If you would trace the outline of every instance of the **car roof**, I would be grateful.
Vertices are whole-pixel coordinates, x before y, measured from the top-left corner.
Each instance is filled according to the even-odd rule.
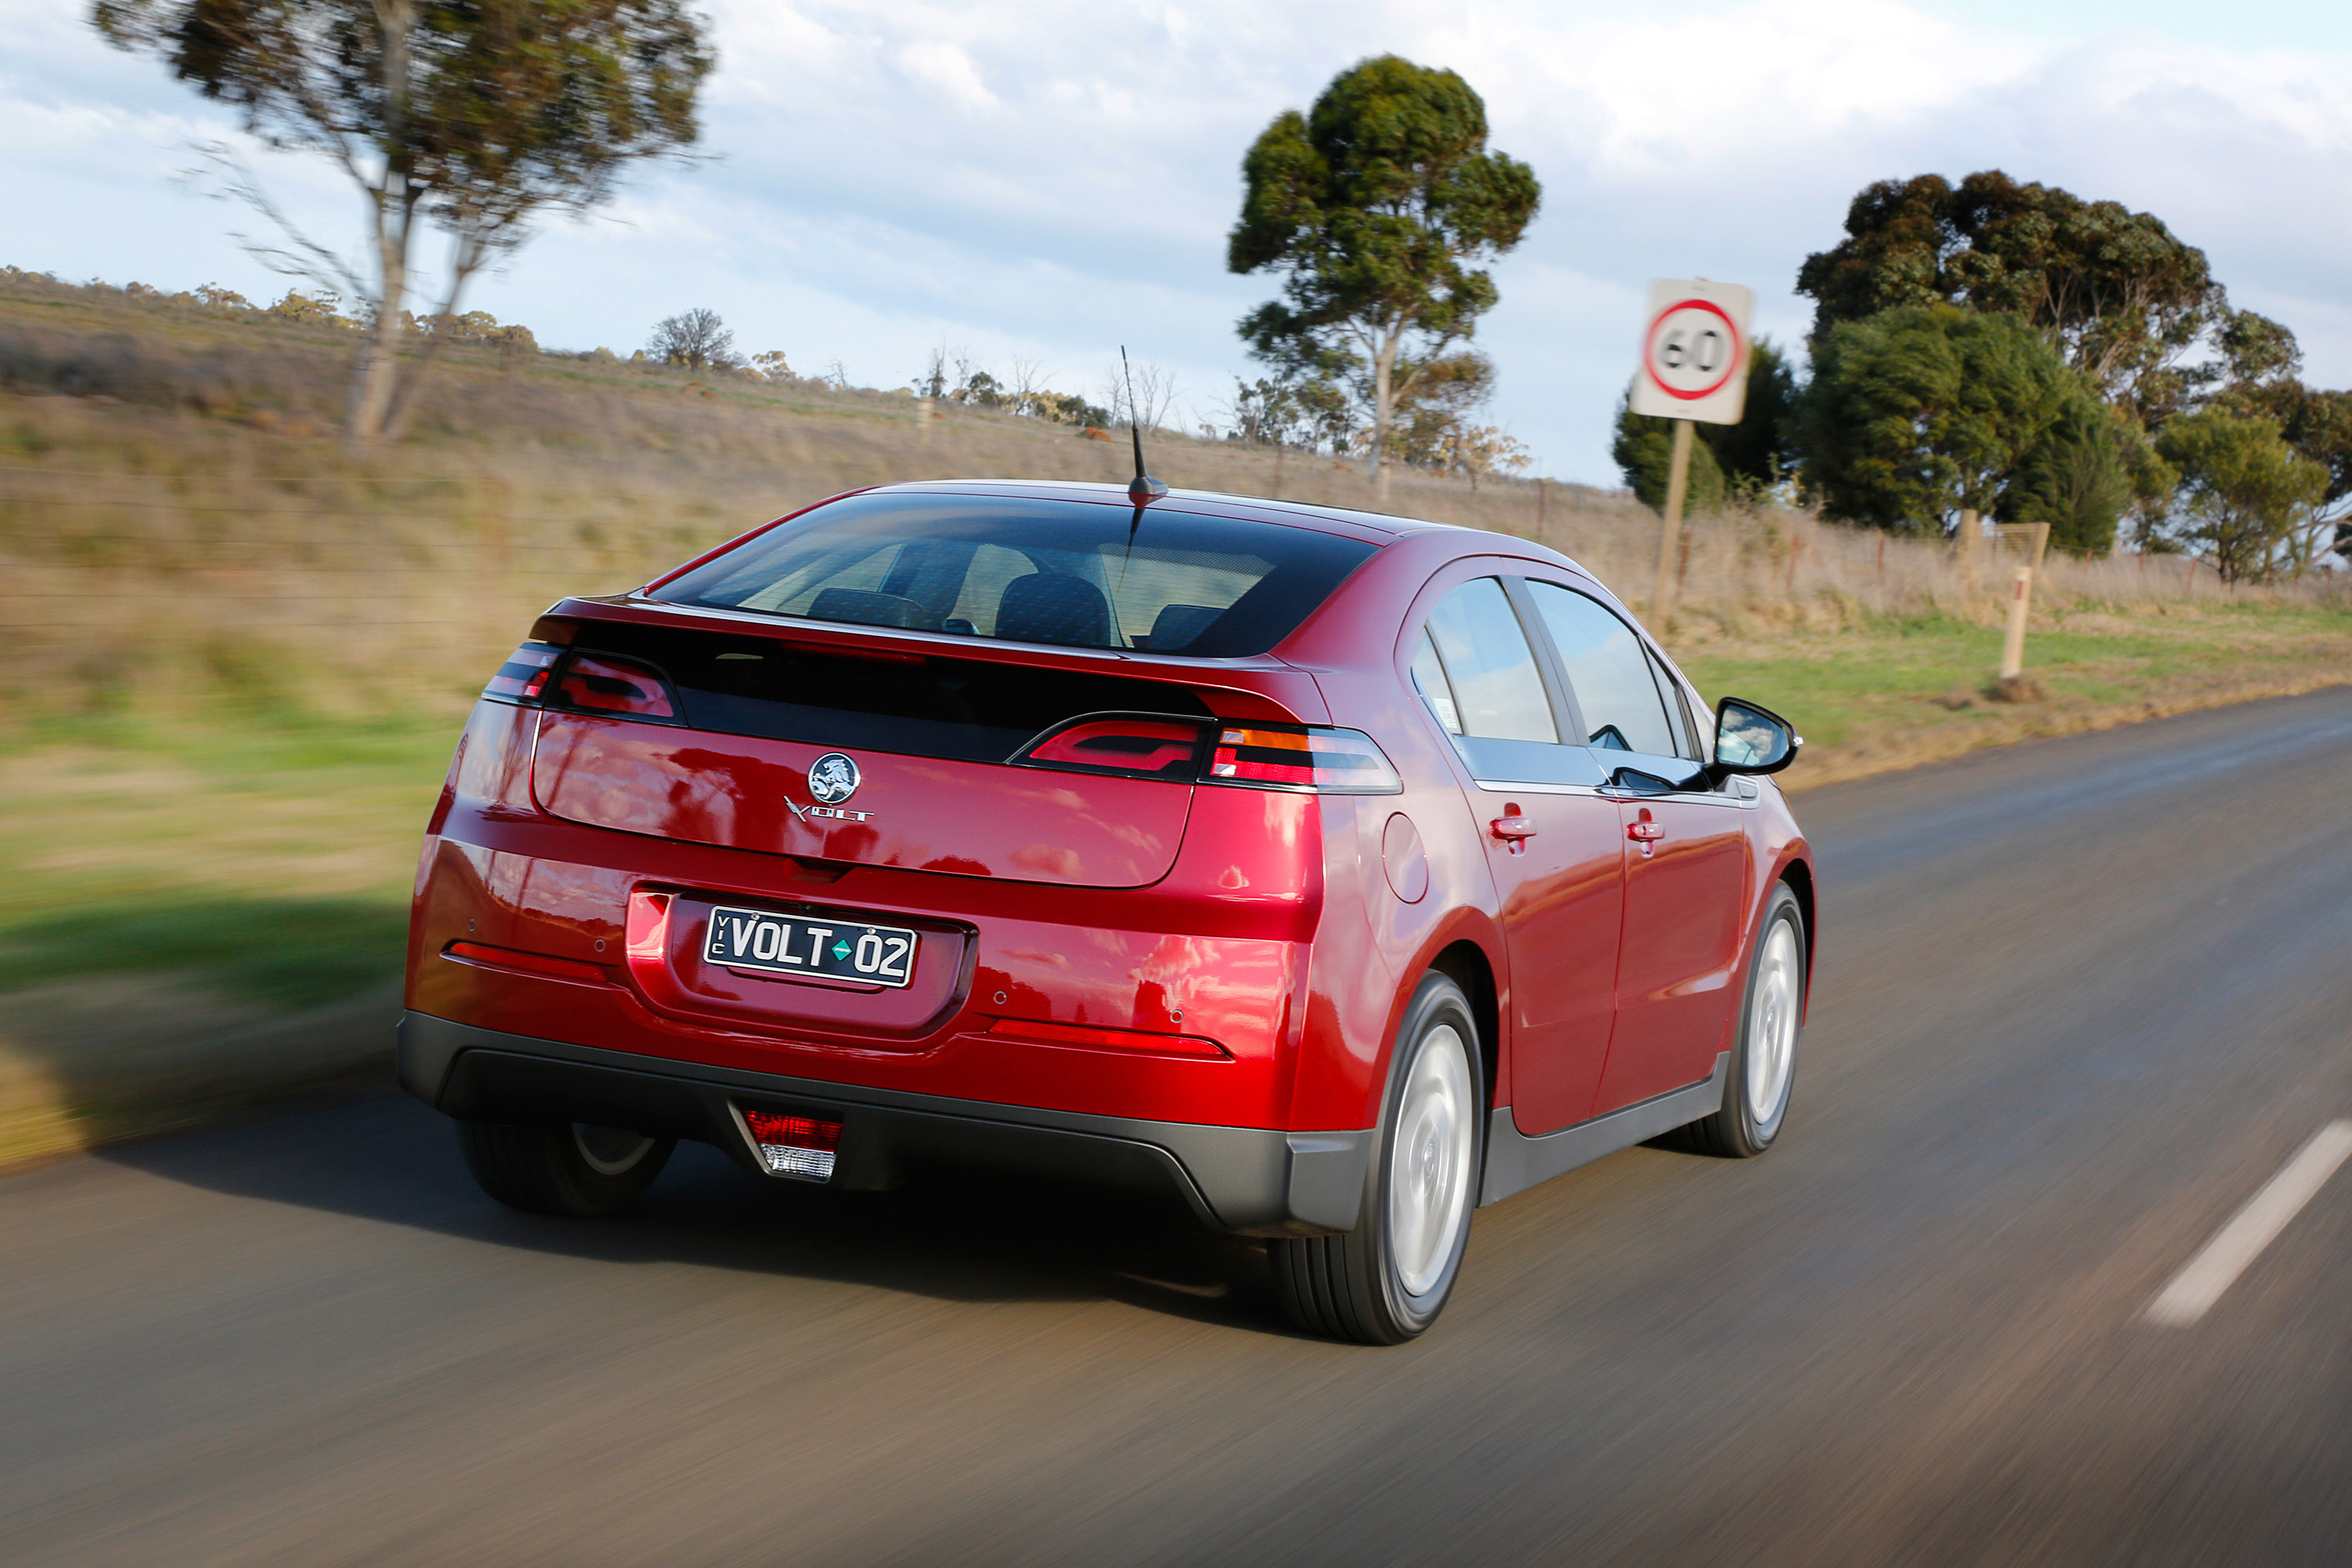
[[[1391,537],[1439,530],[1472,532],[1452,525],[1391,514],[1223,492],[1171,488],[1167,495],[1148,504],[1189,510],[1215,510],[1272,521],[1340,522],[1358,530]],[[1132,504],[1125,485],[1095,482],[1011,479],[937,479],[879,485],[864,493],[962,493],[984,491],[1123,506]]]
[[[1577,562],[1551,547],[1519,535],[1380,512],[1223,492],[1171,488],[1167,495],[1148,503],[1155,507],[1337,532],[1381,546],[1410,538],[1423,540],[1442,555],[1516,554],[1562,565],[1589,577],[1591,574]],[[884,484],[858,493],[993,493],[1124,507],[1133,505],[1125,485],[1076,481],[1004,479],[936,479]]]

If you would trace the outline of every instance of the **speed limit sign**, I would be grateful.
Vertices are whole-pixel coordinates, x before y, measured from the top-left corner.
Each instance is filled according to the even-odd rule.
[[[1652,286],[1640,365],[1630,401],[1633,413],[1718,424],[1737,424],[1742,416],[1748,361],[1748,326],[1753,292],[1741,285],[1700,280],[1657,279]]]

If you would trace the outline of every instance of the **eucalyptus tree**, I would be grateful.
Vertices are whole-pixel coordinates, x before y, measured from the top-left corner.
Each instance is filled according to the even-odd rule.
[[[1817,302],[1812,340],[1817,346],[1832,327],[1895,307],[1947,304],[2015,314],[2038,329],[2112,401],[2152,428],[2189,404],[2196,392],[2194,374],[2181,368],[2230,320],[2225,296],[2202,251],[2179,239],[2158,218],[2110,201],[2086,201],[2061,188],[2018,181],[1997,169],[1971,174],[1955,186],[1937,174],[1874,184],[1856,195],[1848,211],[1845,237],[1830,250],[1807,257],[1799,273],[1798,290]]]
[[[240,113],[246,130],[268,146],[323,156],[358,187],[366,215],[369,261],[358,267],[286,224],[289,249],[262,250],[264,259],[289,270],[325,274],[365,303],[373,320],[353,374],[345,434],[357,446],[397,437],[414,408],[415,390],[455,321],[467,284],[485,267],[525,242],[534,219],[550,211],[583,211],[607,199],[630,163],[678,153],[696,140],[698,89],[715,61],[702,22],[681,0],[95,0],[92,23],[112,44],[159,58],[176,78]],[[453,242],[449,270],[422,354],[404,377],[399,356],[419,225],[440,228]],[[278,211],[250,184],[245,193],[274,218]]]
[[[1484,101],[1459,75],[1386,55],[1363,61],[1337,76],[1305,113],[1286,110],[1262,132],[1244,157],[1243,209],[1229,240],[1229,268],[1237,273],[1273,271],[1284,276],[1282,296],[1245,316],[1239,330],[1259,357],[1283,370],[1338,374],[1356,389],[1370,416],[1368,472],[1383,484],[1397,405],[1420,376],[1448,362],[1446,350],[1473,335],[1477,320],[1498,298],[1484,263],[1516,247],[1539,206],[1540,187],[1528,165],[1489,149]]]

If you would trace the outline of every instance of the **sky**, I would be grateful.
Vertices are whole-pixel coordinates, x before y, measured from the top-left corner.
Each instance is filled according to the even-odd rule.
[[[547,347],[636,349],[660,317],[694,305],[719,310],[745,353],[781,349],[804,374],[838,363],[856,384],[908,384],[937,345],[1003,374],[1017,357],[1099,402],[1118,345],[1171,371],[1195,421],[1219,422],[1246,358],[1233,324],[1276,285],[1224,270],[1244,151],[1275,114],[1307,105],[1338,70],[1382,51],[1458,70],[1486,100],[1494,146],[1533,165],[1545,195],[1524,243],[1493,267],[1502,300],[1476,331],[1500,383],[1491,413],[1553,478],[1614,486],[1608,426],[1632,366],[1651,278],[1714,277],[1757,290],[1756,330],[1792,342],[1811,318],[1792,282],[1804,256],[1835,244],[1851,196],[1872,180],[1991,168],[2151,212],[2207,254],[2235,304],[2283,320],[2303,342],[2307,380],[2352,386],[2352,6],[2172,0],[1698,0],[1675,8],[1378,0],[1208,0],[1188,5],[1006,0],[706,0],[720,62],[706,90],[700,161],[643,167],[597,216],[552,221],[467,303],[528,325]],[[184,178],[199,142],[236,137],[235,122],[145,59],[105,47],[71,0],[0,1],[0,264],[178,289],[214,280],[263,301],[287,288],[238,247],[253,217]],[[253,164],[284,207],[321,242],[355,249],[361,207],[342,178],[312,160],[256,153]]]

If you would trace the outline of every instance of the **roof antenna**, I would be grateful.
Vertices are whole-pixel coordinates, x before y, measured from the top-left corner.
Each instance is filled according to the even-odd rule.
[[[1131,372],[1125,348],[1121,345],[1122,368],[1126,380],[1136,471],[1129,488],[1129,499],[1139,508],[1152,500],[1169,494],[1169,487],[1148,474],[1141,444],[1139,415],[1134,395]],[[1130,546],[1134,530],[1130,529]],[[1136,521],[1139,523],[1139,510]]]

